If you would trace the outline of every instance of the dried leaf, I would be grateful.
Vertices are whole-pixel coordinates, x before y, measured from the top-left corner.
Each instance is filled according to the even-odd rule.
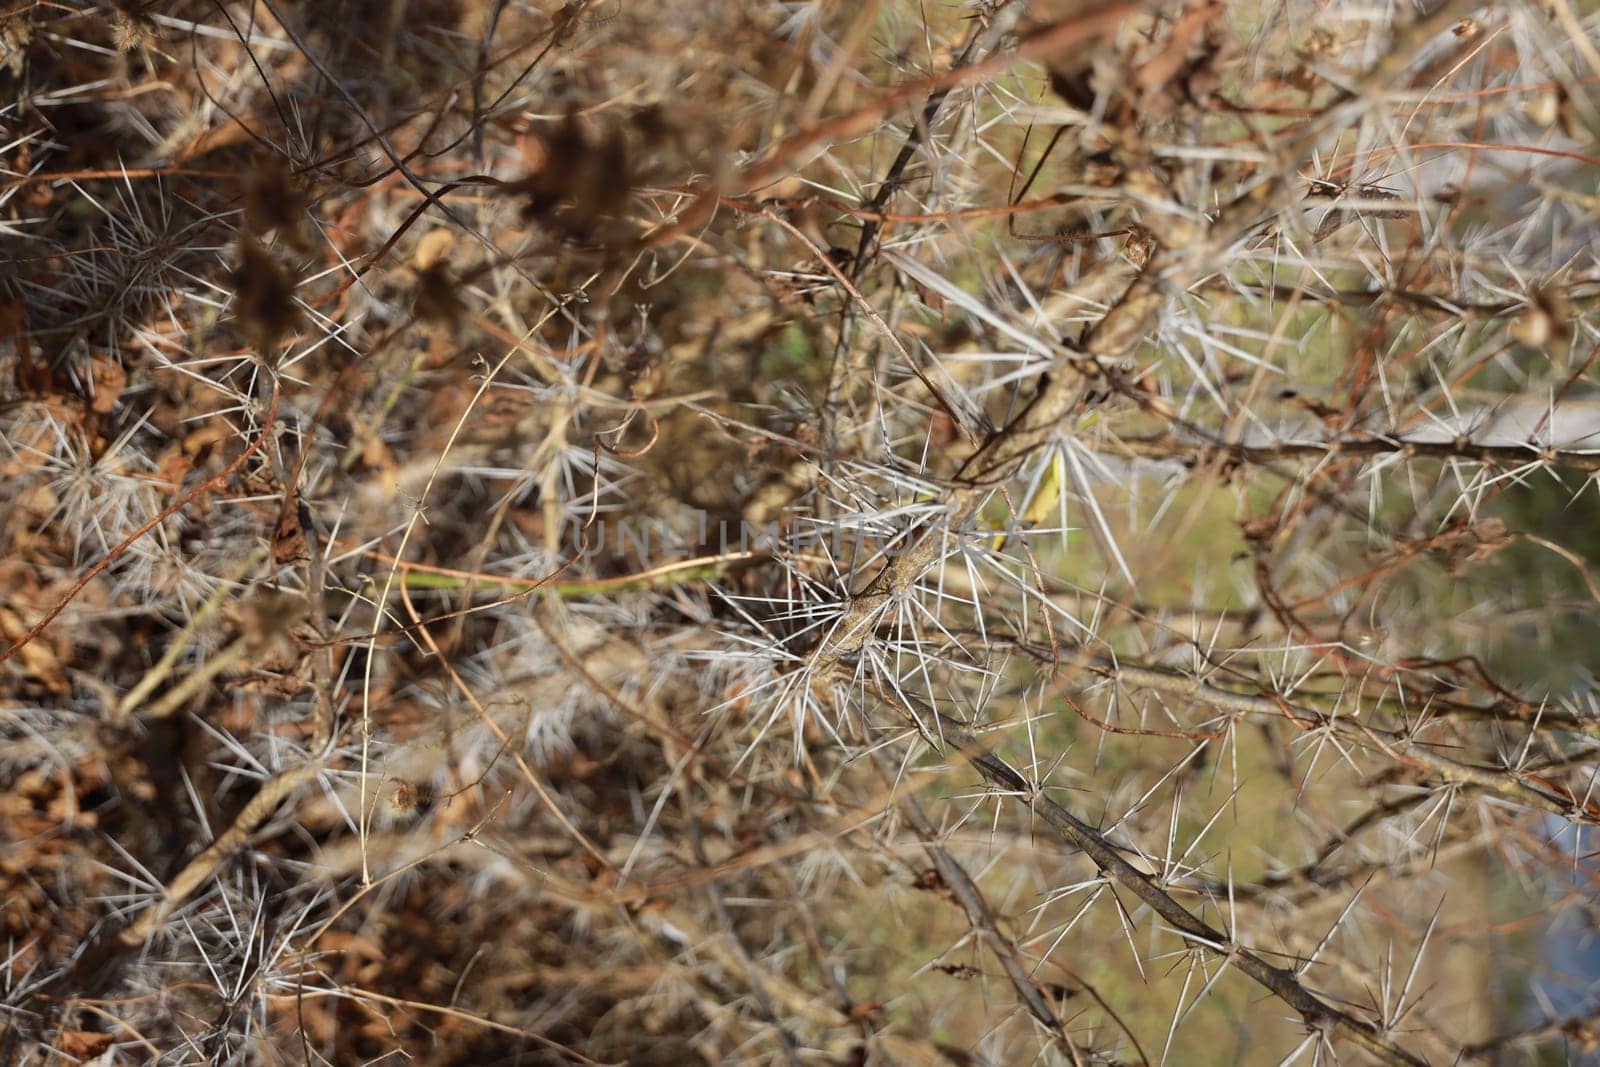
[[[92,396],[90,402],[91,409],[98,414],[109,414],[115,409],[118,399],[128,382],[128,373],[114,360],[96,358],[91,365]]]
[[[24,673],[56,695],[69,695],[71,687],[57,655],[42,635],[24,646],[16,655]],[[29,628],[17,614],[8,607],[0,606],[0,637],[8,648],[26,635]]]

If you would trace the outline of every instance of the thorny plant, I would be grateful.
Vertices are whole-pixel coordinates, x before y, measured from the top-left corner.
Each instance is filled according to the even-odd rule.
[[[1595,18],[1569,0],[1387,5],[1242,0],[616,4],[576,1],[21,0],[0,11],[0,740],[1,1057],[8,1063],[1414,1063],[1579,1061],[1600,1043],[1592,949],[1600,726],[1595,680],[1600,449]],[[779,530],[759,546],[706,545],[706,521]]]

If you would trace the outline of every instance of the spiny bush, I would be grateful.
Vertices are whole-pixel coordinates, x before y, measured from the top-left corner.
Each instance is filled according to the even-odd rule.
[[[356,0],[59,0],[0,11],[0,917],[0,1057],[9,1063],[1578,1063],[1599,1045],[1589,829],[1598,823],[1596,319],[1599,34],[1571,0],[1403,5],[1207,0],[658,3]]]

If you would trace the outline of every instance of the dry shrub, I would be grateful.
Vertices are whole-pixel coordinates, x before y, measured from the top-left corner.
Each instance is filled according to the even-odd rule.
[[[1576,1062],[1595,1048],[1593,918],[1597,632],[1595,141],[1600,44],[1585,10],[1549,4],[874,2],[82,2],[14,3],[0,15],[0,703],[3,1058],[7,1063],[979,1063]]]

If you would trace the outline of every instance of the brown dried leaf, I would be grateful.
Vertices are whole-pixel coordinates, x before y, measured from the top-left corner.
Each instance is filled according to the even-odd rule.
[[[91,380],[92,386],[91,409],[98,414],[108,414],[113,411],[120,395],[128,381],[128,375],[125,369],[113,360],[107,359],[95,359],[91,366]]]
[[[82,1060],[97,1057],[113,1044],[113,1036],[107,1033],[79,1030],[67,1030],[60,1033],[55,1042],[56,1048],[66,1055]]]
[[[279,565],[286,565],[309,559],[310,551],[301,520],[301,506],[296,486],[292,482],[285,487],[271,542],[272,560]]]
[[[59,659],[42,635],[24,646],[17,655],[22,671],[55,695],[70,695],[71,687]],[[0,636],[8,648],[27,634],[29,628],[17,614],[8,607],[0,606]]]

